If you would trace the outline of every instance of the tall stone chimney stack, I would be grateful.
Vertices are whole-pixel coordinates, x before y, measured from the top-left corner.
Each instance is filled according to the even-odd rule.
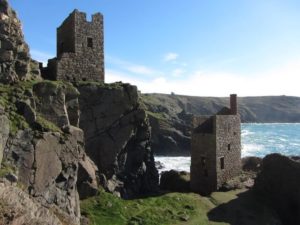
[[[232,115],[236,115],[237,113],[237,94],[231,94],[230,97],[230,107],[231,113]]]

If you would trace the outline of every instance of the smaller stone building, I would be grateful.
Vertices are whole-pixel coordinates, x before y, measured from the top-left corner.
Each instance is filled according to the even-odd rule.
[[[192,135],[191,146],[191,190],[198,193],[204,194],[208,194],[218,189],[228,180],[238,175],[241,170],[241,138],[240,117],[237,111],[237,96],[234,94],[230,96],[230,108],[225,107],[219,111],[216,115],[208,116],[195,117],[193,122],[195,128]]]
[[[99,13],[92,15],[91,21],[87,21],[85,13],[74,10],[65,20],[60,27],[57,28],[57,57],[49,60],[47,68],[42,68],[42,75],[45,79],[56,80],[63,80],[72,82],[79,81],[104,81],[104,45],[103,22],[103,16]]]

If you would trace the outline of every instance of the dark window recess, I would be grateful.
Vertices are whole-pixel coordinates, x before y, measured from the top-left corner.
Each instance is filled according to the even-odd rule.
[[[82,78],[82,81],[87,81],[87,78],[83,77],[85,78]]]
[[[87,47],[93,48],[93,39],[91,38],[87,38]]]
[[[227,147],[229,152],[231,149],[231,144],[227,144],[229,145]]]
[[[201,163],[202,167],[206,167],[206,157],[201,157]]]
[[[237,132],[233,132],[234,135],[237,135]]]
[[[208,177],[208,170],[206,168],[204,171],[204,176],[207,177]]]
[[[223,170],[225,166],[224,161],[224,157],[221,157],[220,160],[220,166],[222,170]]]
[[[0,49],[2,49],[2,41],[0,39]]]

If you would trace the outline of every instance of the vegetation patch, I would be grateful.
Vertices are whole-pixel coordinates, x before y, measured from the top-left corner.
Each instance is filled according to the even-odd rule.
[[[58,127],[53,123],[38,115],[36,119],[36,123],[37,123],[46,131],[61,132],[62,132],[60,128]]]
[[[164,113],[157,113],[149,111],[146,111],[146,114],[155,118],[159,120],[166,120],[165,115]]]
[[[81,203],[82,214],[87,216],[90,219],[92,224],[119,225],[138,225],[175,224],[180,221],[188,221],[190,217],[195,214],[196,202],[193,194],[185,194],[175,193],[167,194],[157,197],[151,197],[133,200],[124,200],[104,191],[100,191],[100,195],[83,201]]]
[[[100,191],[100,195],[92,198],[87,199],[81,202],[81,211],[83,215],[88,217],[93,225],[103,224],[108,225],[196,225],[245,224],[254,224],[259,225],[274,224],[274,221],[278,221],[278,216],[271,211],[270,208],[250,191],[242,189],[225,192],[213,192],[210,196],[206,197],[191,193],[170,193],[159,196],[133,200],[123,200],[111,194]]]
[[[3,161],[1,165],[0,172],[0,178],[5,177],[7,174],[11,173],[15,173],[15,168],[8,163],[9,162]]]
[[[110,89],[119,89],[123,88],[123,84],[125,83],[120,82],[108,83],[92,81],[78,81],[76,85],[77,86],[92,86],[90,85],[94,86]]]

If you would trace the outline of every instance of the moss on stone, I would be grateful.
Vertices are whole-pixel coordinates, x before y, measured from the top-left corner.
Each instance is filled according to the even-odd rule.
[[[101,82],[89,81],[80,81],[75,85],[80,86],[89,86],[93,85],[99,87],[101,87],[109,89],[119,89],[123,87],[124,83],[120,82],[108,83]]]
[[[11,85],[0,84],[0,105],[4,108],[5,112],[9,119],[10,123],[10,134],[15,135],[18,130],[23,129],[29,128],[30,126],[26,121],[24,117],[17,112],[16,101],[25,101],[30,98],[24,94],[26,90],[32,91],[34,86],[40,83],[44,83],[50,85],[54,88],[62,87],[66,89],[68,93],[74,95],[78,95],[79,93],[75,87],[71,83],[60,81],[41,81],[33,80],[31,81],[21,81]],[[61,131],[56,125],[38,115],[37,119],[37,123],[43,128],[48,131],[61,132]]]
[[[3,161],[1,165],[0,172],[0,178],[4,177],[8,174],[11,173],[15,173],[15,168],[7,162],[5,161]]]
[[[39,115],[38,115],[36,119],[36,122],[46,131],[60,132],[60,133],[62,132],[60,128],[58,127],[53,123],[47,120]]]
[[[157,113],[149,111],[146,111],[146,114],[155,118],[159,120],[166,120],[164,113]]]

